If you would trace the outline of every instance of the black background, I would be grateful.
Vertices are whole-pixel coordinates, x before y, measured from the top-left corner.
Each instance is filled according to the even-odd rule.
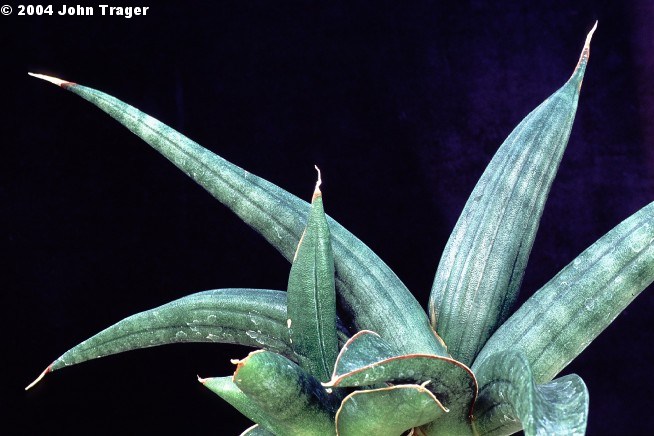
[[[492,155],[514,126],[570,76],[592,22],[599,20],[570,143],[550,195],[523,284],[521,302],[596,239],[654,198],[654,25],[654,7],[651,1],[445,2],[278,2],[266,1],[195,2],[145,1],[131,5],[151,6],[146,17],[0,17],[2,53],[2,148],[0,194],[2,213],[2,432],[12,434],[237,434],[250,424],[197,382],[194,377],[231,374],[230,358],[244,357],[247,349],[225,345],[190,344],[155,348],[104,358],[51,374],[30,392],[22,389],[52,360],[80,341],[128,315],[201,290],[228,287],[285,288],[289,265],[274,249],[172,165],[106,115],[72,94],[27,76],[27,71],[46,73],[103,90],[164,121],[229,160],[308,200],[315,181],[314,163],[322,168],[327,212],[379,253],[425,306],[440,254],[469,193]],[[654,296],[649,288],[565,371],[581,374],[591,394],[588,434],[633,434],[650,432],[654,426],[651,369]]]

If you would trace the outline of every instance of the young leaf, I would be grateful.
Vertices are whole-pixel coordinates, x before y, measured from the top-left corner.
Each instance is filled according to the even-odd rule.
[[[307,203],[275,185],[240,168],[208,150],[166,125],[118,99],[97,90],[44,75],[29,73],[34,76],[51,82],[84,98],[110,115],[158,151],[238,215],[241,219],[260,233],[290,261],[293,255],[306,224]],[[370,329],[377,332],[400,351],[407,353],[428,353],[447,355],[445,347],[434,337],[427,318],[420,305],[391,269],[362,242],[334,220],[329,218],[334,254],[336,281],[342,308],[350,314],[357,330]]]
[[[478,435],[502,435],[514,433],[523,428],[526,436],[545,435],[584,435],[587,421],[589,398],[588,391],[582,379],[576,375],[569,375],[540,386],[536,384],[527,360],[521,352],[505,351],[493,355],[481,362],[477,375],[480,389],[474,411],[474,425]]]
[[[435,420],[440,416],[446,413],[446,410],[438,400],[430,391],[419,385],[395,385],[395,386],[376,389],[355,391],[346,397],[336,415],[337,436],[367,436],[371,435],[384,436],[400,436],[406,431]]]
[[[268,417],[267,429],[278,435],[289,435],[326,436],[335,434],[334,418],[335,410],[334,399],[330,397],[318,381],[291,361],[275,353],[260,350],[251,353],[243,360],[239,362],[233,380],[240,390],[258,406]]]
[[[611,230],[572,261],[522,305],[493,335],[479,354],[478,362],[499,351],[513,350],[522,352],[529,363],[537,383],[548,382],[588,346],[633,300],[637,295],[654,281],[654,202],[643,208]],[[472,370],[476,371],[479,366],[476,360]]]
[[[464,423],[469,422],[469,418],[472,412],[472,406],[477,393],[477,386],[474,374],[464,365],[452,359],[433,355],[405,355],[383,359],[343,374],[335,374],[329,383],[323,383],[327,387],[355,387],[372,385],[380,383],[404,383],[421,384],[435,395],[442,405],[448,409],[448,422],[458,421]]]
[[[231,376],[227,377],[219,377],[202,379],[198,377],[198,381],[213,392],[229,403],[241,413],[249,419],[265,428],[271,428],[271,424],[266,412],[261,409],[260,407],[244,394],[232,380]]]
[[[323,209],[322,193],[319,188],[321,183],[320,171],[312,200],[310,212],[306,229],[299,243],[289,276],[288,292],[288,326],[293,350],[296,352],[300,366],[320,381],[328,381],[338,353],[338,340],[336,332],[336,296],[334,278],[334,265],[329,228]]]
[[[349,339],[341,349],[335,363],[332,378],[337,378],[337,377],[386,359],[400,355],[396,352],[378,335],[371,331],[364,330],[357,333]]]
[[[451,355],[458,360],[469,365],[489,337],[508,316],[517,296],[547,196],[567,143],[576,110],[579,92],[588,59],[590,39],[596,27],[593,27],[586,40],[578,65],[568,82],[533,111],[519,124],[500,147],[477,183],[458,220],[442,255],[435,278],[429,304],[432,325],[445,342]]]
[[[295,359],[295,354],[291,348],[286,322],[286,292],[270,290],[250,289],[222,289],[196,293],[155,308],[131,316],[122,320],[69,350],[51,364],[37,380],[27,387],[34,386],[46,373],[89,360],[131,350],[180,342],[212,342],[233,343],[271,350]],[[345,329],[339,324],[339,335],[342,341],[346,340]]]

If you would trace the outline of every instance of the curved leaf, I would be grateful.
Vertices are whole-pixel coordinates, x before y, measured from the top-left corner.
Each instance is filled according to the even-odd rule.
[[[337,436],[399,436],[404,432],[432,421],[444,414],[446,410],[438,400],[430,391],[419,385],[396,385],[391,387],[369,390],[355,391],[346,397],[336,415],[336,422]]]
[[[265,428],[270,428],[271,425],[267,415],[260,407],[244,394],[232,380],[231,376],[227,377],[220,377],[201,379],[203,378],[197,378],[203,385],[229,403],[242,414],[255,423],[262,425],[261,430],[266,431]],[[247,433],[250,434],[257,434],[255,433]]]
[[[335,410],[334,397],[330,397],[318,381],[291,361],[275,353],[260,350],[251,353],[243,360],[239,362],[233,377],[234,382],[242,392],[256,404],[268,417],[267,429],[278,435],[308,435],[323,436],[335,434],[334,418]]]
[[[262,427],[257,424],[245,430],[240,436],[276,436],[271,432]]]
[[[91,88],[43,75],[29,73],[34,76],[49,81],[82,97],[106,112],[162,154],[234,212],[245,222],[259,232],[290,261],[293,255],[306,224],[307,203],[275,185],[232,164],[166,125],[118,99]],[[423,309],[391,269],[367,246],[334,220],[329,219],[333,245],[337,287],[342,306],[351,316],[357,330],[368,329],[376,331],[397,348],[405,353],[418,352],[446,355],[446,349],[434,337]]]
[[[523,428],[526,436],[539,435],[584,435],[586,426],[588,413],[588,391],[582,379],[574,374],[557,379],[539,387],[535,381],[526,358],[519,352],[506,351],[492,355],[481,363],[477,375],[480,389],[474,411],[474,426],[479,435],[501,435],[514,433]]]
[[[513,350],[522,352],[529,363],[538,384],[549,381],[588,346],[618,315],[637,295],[654,281],[654,202],[643,208],[611,230],[577,257],[524,303],[490,339],[478,356],[479,362],[498,351]],[[476,361],[472,369],[476,372],[479,365]]]
[[[331,378],[337,378],[340,376],[359,369],[371,364],[399,355],[399,353],[393,351],[391,347],[378,335],[371,331],[364,330],[357,333],[349,339],[341,349],[337,358]]]
[[[329,387],[347,387],[366,386],[386,382],[395,384],[402,383],[421,384],[435,395],[443,406],[449,410],[448,417],[448,422],[468,422],[472,411],[472,406],[477,393],[477,386],[474,374],[464,365],[452,359],[433,355],[404,355],[384,359],[359,368],[345,374],[336,375],[330,382],[322,385]]]
[[[310,213],[306,229],[299,243],[289,276],[288,289],[288,325],[292,347],[302,368],[321,381],[328,381],[338,353],[338,340],[336,332],[336,298],[334,278],[334,265],[329,228],[323,209],[322,195],[319,189],[320,176],[313,195]]]
[[[432,325],[447,344],[449,353],[458,360],[469,365],[490,336],[509,315],[518,293],[548,193],[567,144],[575,113],[581,84],[588,59],[590,39],[595,27],[588,36],[576,69],[569,81],[527,116],[514,130],[500,147],[477,183],[458,220],[443,253],[436,273],[429,304]]]
[[[61,368],[97,358],[136,349],[181,342],[211,342],[232,343],[268,349],[295,359],[295,354],[291,348],[286,321],[286,292],[271,290],[249,289],[222,289],[196,293],[155,308],[128,317],[111,326],[67,351],[50,365],[27,389],[31,387],[47,373]],[[344,343],[346,336],[344,327],[339,327],[339,336]]]

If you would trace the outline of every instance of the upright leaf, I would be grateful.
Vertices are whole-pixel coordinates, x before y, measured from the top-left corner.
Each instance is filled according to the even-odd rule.
[[[309,204],[275,185],[240,168],[208,150],[166,125],[118,99],[94,89],[48,76],[29,73],[34,76],[51,82],[84,98],[110,115],[158,151],[238,215],[241,219],[260,233],[290,261],[306,225],[305,216]],[[332,235],[337,287],[342,308],[350,314],[357,330],[370,329],[377,332],[398,349],[406,353],[419,352],[446,355],[445,347],[435,338],[423,309],[391,269],[362,242],[334,220],[328,219]]]
[[[324,213],[321,187],[320,171],[312,200],[310,213],[306,229],[299,243],[289,276],[288,289],[288,325],[292,346],[297,355],[299,364],[308,372],[321,381],[329,381],[338,352],[338,340],[336,332],[336,298],[334,276],[334,266],[329,227]]]
[[[500,351],[513,350],[522,352],[529,363],[537,383],[544,383],[550,380],[578,355],[600,334],[637,295],[654,281],[654,201],[621,223],[588,248],[562,270],[531,297],[494,334],[482,350],[472,369],[478,371],[479,363],[491,355]]]
[[[568,375],[544,385],[537,385],[534,379],[527,360],[521,352],[505,351],[493,355],[481,362],[477,374],[480,390],[475,406],[475,428],[478,435],[504,435],[514,433],[523,428],[526,436],[545,435],[584,435],[587,421],[589,398],[588,391],[582,379],[576,375]]]
[[[448,350],[454,358],[469,365],[489,337],[508,316],[517,296],[547,196],[567,143],[576,110],[579,93],[589,54],[589,46],[594,27],[588,35],[578,65],[568,82],[533,111],[519,124],[500,147],[479,180],[464,208],[443,253],[436,273],[429,304],[432,325],[448,346]]]

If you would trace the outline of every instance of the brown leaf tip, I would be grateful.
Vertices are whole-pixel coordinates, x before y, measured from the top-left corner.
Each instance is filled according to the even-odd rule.
[[[583,49],[579,59],[578,64],[575,71],[588,62],[590,51],[590,45],[593,35],[596,30],[598,25],[598,21],[596,21],[594,25],[590,31],[587,35]]]
[[[321,196],[320,185],[321,187],[322,181],[321,176],[321,172],[317,165],[314,165],[314,166],[318,173],[318,177],[314,191],[312,198],[312,201],[317,198]]]
[[[52,364],[51,364],[32,382],[26,387],[25,388],[26,391],[30,389],[38,383],[47,373],[52,372]]]
[[[232,377],[232,379],[235,383],[237,380],[237,375],[240,369],[246,364],[248,360],[251,356],[266,351],[262,349],[258,350],[256,350],[249,353],[245,358],[240,360],[238,359],[231,359],[231,363],[236,365],[236,369]]]
[[[39,74],[28,72],[28,75],[47,81],[61,87],[65,89],[68,87],[75,85],[75,84],[76,83],[67,81],[54,77],[42,74]]]

